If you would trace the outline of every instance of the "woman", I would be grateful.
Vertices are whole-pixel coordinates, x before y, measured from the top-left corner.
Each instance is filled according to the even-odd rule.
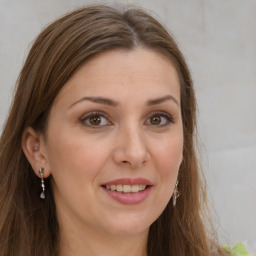
[[[142,10],[130,9],[123,11],[101,5],[94,5],[85,7],[68,14],[47,27],[38,37],[31,49],[20,75],[14,100],[0,142],[1,181],[0,206],[0,255],[62,256],[75,255],[153,255],[224,255],[225,253],[207,233],[206,199],[203,185],[199,176],[194,144],[196,120],[195,98],[190,74],[183,57],[172,37],[156,20]]]

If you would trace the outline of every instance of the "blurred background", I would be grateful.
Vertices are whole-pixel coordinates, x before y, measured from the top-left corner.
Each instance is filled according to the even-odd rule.
[[[214,223],[220,238],[220,242],[232,245],[239,241],[243,241],[252,255],[256,255],[256,96],[256,0],[146,0],[114,1],[50,0],[0,0],[0,133],[12,99],[14,85],[33,40],[45,26],[66,12],[88,3],[129,4],[137,5],[149,10],[159,20],[164,24],[176,39],[190,67],[196,90],[198,105],[198,125],[200,140],[200,159],[208,182],[210,195],[215,206],[214,217]]]

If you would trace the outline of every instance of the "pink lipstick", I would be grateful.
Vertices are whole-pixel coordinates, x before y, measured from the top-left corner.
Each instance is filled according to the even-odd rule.
[[[107,183],[102,184],[102,187],[107,194],[113,199],[123,204],[137,204],[143,202],[149,195],[153,184],[149,180],[142,178],[121,178],[123,179],[118,179],[106,182]]]

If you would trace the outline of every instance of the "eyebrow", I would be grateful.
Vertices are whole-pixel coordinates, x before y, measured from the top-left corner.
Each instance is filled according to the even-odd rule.
[[[90,101],[92,102],[101,104],[111,106],[118,106],[119,104],[119,103],[113,100],[107,98],[99,97],[84,97],[80,99],[69,106],[69,108],[70,108],[79,103],[83,101]]]
[[[150,100],[147,101],[147,105],[151,106],[154,105],[160,104],[168,100],[170,100],[177,104],[179,107],[179,103],[177,99],[176,101],[176,98],[171,95],[168,95],[158,98]]]
[[[84,97],[71,104],[69,107],[70,108],[79,103],[83,101],[91,101],[91,102],[105,105],[114,107],[119,105],[119,103],[118,102],[111,99],[106,98],[102,97]],[[151,99],[146,102],[146,105],[150,106],[155,105],[157,105],[169,100],[173,101],[175,103],[179,106],[179,102],[176,99],[176,98],[170,95],[167,95],[162,97],[154,99]]]

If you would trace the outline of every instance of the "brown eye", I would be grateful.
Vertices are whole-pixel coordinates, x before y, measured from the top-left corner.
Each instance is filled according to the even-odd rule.
[[[168,125],[174,122],[172,116],[164,112],[156,112],[158,113],[153,113],[153,114],[146,122],[147,125],[158,127],[163,127]]]
[[[153,125],[159,125],[161,122],[161,117],[159,116],[154,116],[150,118],[150,123]]]
[[[88,113],[87,115],[83,116],[80,120],[83,124],[91,128],[101,128],[110,125],[111,123],[107,117],[106,118],[105,114],[97,113]]]
[[[95,126],[100,125],[101,121],[101,117],[99,116],[93,116],[89,118],[89,121],[91,125]]]

